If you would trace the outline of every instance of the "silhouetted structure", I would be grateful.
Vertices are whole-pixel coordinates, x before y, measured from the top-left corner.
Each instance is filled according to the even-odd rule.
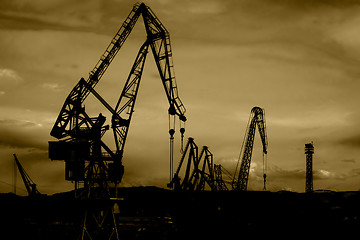
[[[110,181],[116,184],[121,182],[124,171],[122,161],[127,134],[132,116],[147,53],[150,46],[154,56],[170,107],[169,112],[170,116],[178,115],[181,121],[186,121],[185,108],[178,95],[172,60],[172,54],[169,33],[151,10],[144,4],[136,3],[132,10],[104,53],[86,81],[82,78],[70,93],[65,102],[50,134],[61,141],[49,141],[49,155],[52,160],[65,160],[66,166],[66,179],[78,183],[84,183],[85,188],[90,189],[96,188],[105,189],[105,191],[101,191],[99,196],[103,197]],[[96,85],[129,35],[140,15],[143,15],[147,37],[140,49],[115,108],[111,107],[94,89]],[[102,140],[103,135],[110,129],[109,125],[105,125],[106,118],[101,114],[96,117],[88,117],[83,104],[86,98],[91,93],[112,114],[111,125],[115,142],[116,150],[112,151]],[[174,135],[174,127],[170,126],[170,136]],[[180,132],[184,133],[183,127]]]
[[[17,154],[13,154],[15,163],[18,169],[24,183],[24,184],[29,196],[32,197],[41,195],[37,188],[35,183],[34,182],[27,173],[19,161],[16,155]],[[14,179],[14,184],[15,186],[16,182],[16,179]],[[14,190],[16,187],[14,186]]]
[[[308,192],[313,192],[313,170],[313,161],[314,147],[312,141],[311,143],[305,144],[306,163],[306,179],[305,192],[310,193]]]
[[[216,187],[218,191],[226,191],[231,189],[232,179],[233,181],[233,176],[220,164],[214,164],[214,175]],[[224,178],[225,176],[225,180]]]
[[[178,167],[171,182],[167,185],[177,191],[201,191],[207,188],[214,191],[218,189],[217,188],[215,181],[213,157],[207,146],[203,146],[201,153],[199,154],[198,147],[195,143],[193,138],[189,138],[189,139],[179,163]]]
[[[250,167],[254,141],[256,126],[258,126],[259,131],[263,147],[263,163],[264,167],[263,169],[264,185],[264,189],[266,189],[265,183],[266,181],[266,166],[265,168],[266,162],[267,146],[268,144],[267,139],[265,119],[265,114],[263,109],[259,107],[254,107],[251,111],[250,119],[248,125],[245,135],[245,146],[243,145],[244,148],[241,149],[242,155],[242,159],[239,171],[238,168],[240,160],[240,156],[235,171],[233,182],[233,190],[246,191],[248,182]]]
[[[277,192],[253,191],[246,192],[236,191],[209,191],[177,192],[151,187],[121,188],[118,196],[126,198],[119,203],[119,233],[121,240],[148,239],[169,239],[173,240],[188,239],[232,239],[241,233],[258,238],[268,239],[272,237],[279,239],[295,235],[306,238],[310,236],[321,239],[332,239],[336,236],[341,236],[341,239],[350,239],[358,234],[360,222],[360,191],[346,192],[316,192],[312,194],[299,193],[284,191]],[[79,225],[84,221],[81,217],[88,201],[81,201],[73,199],[69,193],[62,193],[44,197],[39,201],[33,201],[23,197],[4,193],[0,195],[1,228],[3,236],[9,236],[13,239],[60,240],[78,239]],[[103,201],[90,201],[99,207],[104,205]],[[104,203],[111,203],[110,199]]]
[[[83,182],[84,188],[81,197],[93,199],[111,198],[110,183],[114,183],[116,188],[117,184],[121,182],[124,172],[122,161],[126,139],[135,104],[146,57],[150,46],[154,57],[170,107],[169,106],[170,160],[172,165],[173,142],[175,115],[179,117],[180,121],[185,122],[185,108],[179,97],[174,72],[169,32],[145,3],[136,3],[130,13],[90,74],[86,81],[83,77],[69,94],[51,131],[51,135],[60,141],[49,141],[49,157],[53,160],[65,160],[65,180],[74,181],[76,190]],[[131,32],[141,14],[144,21],[147,37],[139,51],[115,108],[111,106],[93,89],[99,81],[122,46]],[[82,238],[118,239],[115,218],[111,216],[115,213],[106,214],[111,206],[107,206],[103,209],[94,209],[90,205],[85,214]],[[106,118],[101,113],[96,117],[90,117],[86,112],[83,104],[90,92],[112,115],[111,124],[116,150],[112,151],[104,142],[102,138],[111,127],[105,124]],[[185,129],[181,127],[180,131],[183,136]],[[110,216],[108,227],[106,217]]]

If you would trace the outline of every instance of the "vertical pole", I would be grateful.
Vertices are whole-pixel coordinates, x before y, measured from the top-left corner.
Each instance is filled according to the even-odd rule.
[[[14,160],[14,164],[13,168],[14,166],[13,179],[13,192],[16,196],[16,189],[17,173],[17,165],[15,159]]]
[[[173,154],[174,138],[174,131],[175,133],[174,129],[170,129],[169,131],[170,137],[170,183],[172,182],[173,174]]]
[[[267,170],[267,166],[266,163],[267,165],[266,156],[267,156],[263,151],[263,179],[264,183],[263,187],[263,191],[266,191],[266,179],[267,175],[266,174]]]
[[[173,151],[174,146],[174,142],[175,126],[175,118],[173,113],[171,109],[172,109],[170,106],[169,111],[169,125],[170,143],[170,185],[171,185],[173,178],[173,157],[174,149]]]

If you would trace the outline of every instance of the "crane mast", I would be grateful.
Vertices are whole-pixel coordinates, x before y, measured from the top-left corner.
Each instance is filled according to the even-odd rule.
[[[267,152],[267,145],[268,147],[267,139],[265,119],[265,114],[263,109],[259,107],[252,108],[249,123],[246,131],[245,138],[245,144],[238,176],[236,176],[237,172],[237,168],[234,175],[233,184],[233,190],[247,191],[247,187],[250,169],[250,166],[255,136],[256,126],[258,127],[259,132],[262,143],[263,149],[263,156],[265,160]],[[264,171],[264,189],[265,187],[266,174]]]

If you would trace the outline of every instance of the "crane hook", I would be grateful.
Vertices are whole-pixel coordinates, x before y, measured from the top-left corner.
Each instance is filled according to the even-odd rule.
[[[266,191],[266,180],[267,174],[266,176],[267,168],[267,155],[264,151],[263,154],[263,180],[264,182],[263,191]]]
[[[181,138],[181,153],[183,153],[183,140],[184,138],[185,128],[183,127],[180,128]]]

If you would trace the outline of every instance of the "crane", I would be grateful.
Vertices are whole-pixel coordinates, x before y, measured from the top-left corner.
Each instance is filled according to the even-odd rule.
[[[213,155],[210,151],[207,146],[203,146],[202,150],[199,157],[199,164],[198,164],[200,176],[199,182],[198,182],[196,190],[205,190],[205,185],[207,184],[210,188],[210,189],[214,191],[218,189],[217,188],[215,181],[215,175],[214,166]],[[202,168],[200,169],[201,164],[202,164]]]
[[[194,189],[194,185],[193,181],[197,181],[193,178],[198,176],[197,170],[198,168],[198,147],[195,143],[193,138],[188,138],[188,141],[183,152],[183,154],[181,158],[177,169],[171,181],[168,185],[170,188],[174,188],[174,190],[192,190]],[[184,163],[187,157],[187,161],[185,169],[183,171],[182,167]],[[181,175],[180,170],[184,175],[182,180],[180,175]]]
[[[188,141],[184,150],[177,169],[172,180],[168,185],[170,187],[177,191],[201,191],[205,190],[206,184],[211,190],[215,191],[217,190],[215,182],[214,168],[213,159],[213,154],[209,150],[207,146],[203,146],[200,155],[198,147],[195,143],[193,138],[188,138]]]
[[[36,185],[27,173],[19,161],[16,155],[17,154],[13,154],[15,163],[18,169],[23,181],[29,197],[39,196],[40,194],[40,193],[37,188]]]
[[[214,164],[214,180],[218,191],[226,191],[230,189],[231,188],[227,186],[230,185],[231,185],[233,177],[229,171],[224,168],[221,164]]]
[[[251,158],[253,149],[256,126],[258,127],[259,132],[262,143],[263,149],[263,166],[264,190],[266,190],[266,162],[267,148],[268,146],[266,130],[265,117],[265,112],[263,108],[257,107],[253,107],[251,111],[249,122],[247,128],[245,135],[245,140],[245,146],[243,141],[243,148],[241,152],[243,153],[240,167],[239,171],[238,169],[240,158],[236,167],[232,185],[233,185],[233,190],[246,191],[247,187],[250,169]]]
[[[133,113],[147,54],[151,49],[169,105],[170,163],[171,178],[172,176],[174,135],[175,131],[175,116],[180,119],[180,130],[182,141],[185,130],[184,125],[186,119],[185,114],[186,110],[179,96],[175,76],[169,32],[148,6],[143,3],[136,3],[93,69],[86,80],[82,77],[69,94],[64,103],[50,133],[54,137],[59,141],[49,141],[49,159],[54,160],[65,160],[65,180],[75,181],[75,190],[79,187],[80,183],[84,183],[84,188],[78,196],[90,199],[116,199],[117,194],[115,189],[115,195],[110,188],[110,183],[114,183],[117,190],[117,184],[121,182],[124,173],[123,158],[125,145]],[[115,107],[111,106],[95,89],[101,78],[125,42],[140,16],[142,16],[147,36],[139,50]],[[112,206],[108,205],[101,208],[88,206],[85,212],[81,239],[106,239],[119,239],[118,227]],[[106,124],[106,117],[100,113],[98,116],[92,117],[87,114],[84,103],[89,94],[93,95],[111,115],[110,124]],[[111,127],[115,150],[111,149],[102,139]]]
[[[185,114],[186,110],[179,96],[174,71],[171,46],[169,33],[150,8],[143,3],[136,3],[124,22],[89,75],[88,79],[81,78],[66,99],[55,122],[50,134],[59,141],[49,141],[49,157],[53,160],[66,160],[65,175],[66,180],[75,181],[75,188],[80,182],[84,182],[84,187],[90,189],[97,188],[101,190],[97,195],[102,196],[109,194],[108,187],[109,182],[117,184],[121,182],[124,172],[124,168],[122,162],[126,140],[133,112],[146,57],[150,47],[153,54],[169,105],[170,165],[172,169],[173,138],[175,131],[174,120],[176,115],[183,124],[186,120]],[[141,14],[143,19],[147,36],[136,57],[117,104],[114,108],[103,99],[94,89],[131,32]],[[111,125],[116,150],[112,150],[106,145],[102,138],[111,127],[105,124],[106,118],[101,113],[96,117],[90,117],[86,112],[83,103],[90,93],[111,113]],[[185,130],[182,126],[180,130],[182,138]]]

